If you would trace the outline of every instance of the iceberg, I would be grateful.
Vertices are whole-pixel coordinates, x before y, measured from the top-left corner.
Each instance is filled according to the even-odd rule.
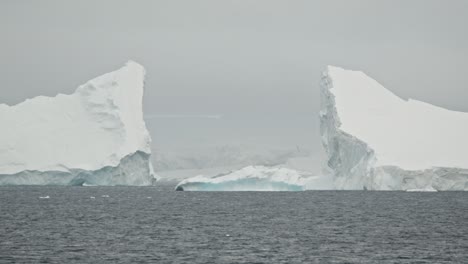
[[[0,185],[140,185],[152,185],[156,178],[150,161],[151,151],[151,139],[143,118],[143,102],[145,69],[136,62],[129,61],[124,67],[91,80],[79,87],[74,93],[69,95],[59,94],[54,97],[40,96],[12,106],[0,103],[0,122],[2,126],[0,133]]]
[[[339,189],[362,190],[435,190],[439,191],[456,190],[468,190],[468,113],[452,111],[413,99],[402,99],[362,72],[347,70],[329,65],[321,79],[321,109],[320,114],[322,143],[327,153],[327,166],[331,169],[335,187]]]
[[[302,191],[310,189],[314,187],[317,188],[329,189],[326,181],[323,183],[323,177],[311,175],[310,173],[282,167],[249,166],[242,169],[211,177],[200,175],[181,181],[174,189],[178,191]]]
[[[407,189],[406,192],[436,192],[438,191],[430,186],[425,189]]]

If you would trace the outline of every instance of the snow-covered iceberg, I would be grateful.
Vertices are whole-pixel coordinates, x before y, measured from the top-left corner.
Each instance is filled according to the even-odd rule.
[[[321,81],[321,131],[322,141],[328,156],[328,165],[332,170],[335,183],[337,189],[399,190],[468,190],[468,113],[452,111],[411,99],[405,100],[397,96],[363,73],[329,66],[323,74]]]
[[[122,68],[94,79],[81,86],[71,95],[60,94],[54,97],[40,96],[12,106],[0,103],[0,122],[3,126],[0,130],[0,185],[22,184],[27,185],[151,185],[155,179],[150,159],[151,151],[151,139],[143,118],[142,100],[143,96],[145,71],[143,67],[137,63],[130,61]]]
[[[302,191],[315,187],[318,189],[327,189],[327,182],[323,182],[323,177],[311,175],[310,173],[282,167],[249,166],[242,169],[213,177],[209,177],[201,175],[186,179],[179,183],[175,189],[179,191]]]

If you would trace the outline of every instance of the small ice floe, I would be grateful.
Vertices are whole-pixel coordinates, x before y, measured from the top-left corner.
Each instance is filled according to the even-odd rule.
[[[43,196],[39,197],[39,199],[48,199],[51,197],[47,196]]]
[[[436,192],[438,191],[431,186],[430,186],[428,187],[427,187],[423,189],[409,189],[405,191],[407,192]]]
[[[105,198],[109,198],[109,195],[102,195],[101,197]]]
[[[93,196],[91,196],[90,199],[95,199],[95,197]]]

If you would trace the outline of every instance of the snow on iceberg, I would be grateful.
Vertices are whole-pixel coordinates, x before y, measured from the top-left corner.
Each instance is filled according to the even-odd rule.
[[[323,74],[321,81],[321,113],[320,111],[322,141],[328,156],[328,165],[332,170],[335,183],[337,189],[400,190],[468,190],[468,113],[452,111],[411,99],[405,100],[397,96],[363,73],[330,66]]]
[[[143,118],[142,105],[145,71],[143,67],[137,63],[130,61],[121,69],[98,77],[81,86],[71,95],[60,94],[54,97],[40,96],[12,106],[0,103],[0,122],[3,126],[0,130],[0,185],[7,185],[151,185],[155,179],[150,159],[151,151],[151,139]]]
[[[302,172],[291,169],[279,167],[249,166],[242,169],[213,177],[208,177],[201,175],[186,179],[179,183],[175,189],[179,191],[301,191],[309,189],[309,186],[315,186],[319,188],[327,189],[322,181],[322,177],[313,176],[306,172]]]

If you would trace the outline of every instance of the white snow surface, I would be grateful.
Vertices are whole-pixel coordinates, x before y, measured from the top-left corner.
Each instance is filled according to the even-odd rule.
[[[150,161],[151,149],[151,139],[143,118],[143,100],[145,69],[136,62],[129,61],[124,67],[91,80],[79,87],[74,93],[69,95],[59,94],[54,97],[40,96],[12,106],[0,103],[0,121],[3,127],[0,131],[0,184],[70,184],[103,185],[149,185],[154,181],[154,175]]]
[[[191,191],[302,191],[310,189],[332,189],[332,184],[329,177],[317,176],[305,171],[300,171],[280,166],[271,167],[261,166],[249,166],[242,169],[219,175],[212,177],[201,175],[186,179],[181,182],[176,186],[176,190]]]
[[[380,84],[362,72],[347,70],[341,68],[329,66],[322,76],[321,87],[321,96],[322,108],[320,113],[322,141],[328,155],[328,165],[333,171],[337,188],[346,189],[404,190],[433,188],[437,190],[468,190],[468,113],[452,111],[413,99],[405,100],[395,95]]]

